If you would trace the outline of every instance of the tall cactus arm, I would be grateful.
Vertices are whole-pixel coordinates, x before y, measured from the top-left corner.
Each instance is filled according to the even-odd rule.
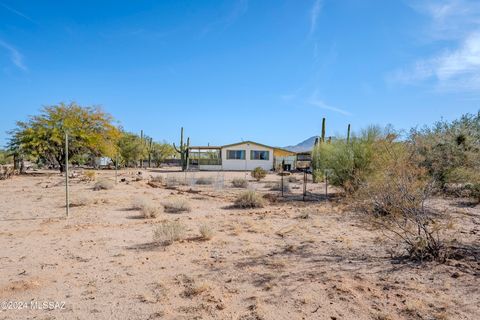
[[[176,151],[176,152],[181,153],[181,152],[176,146],[174,142],[173,145],[173,146]]]

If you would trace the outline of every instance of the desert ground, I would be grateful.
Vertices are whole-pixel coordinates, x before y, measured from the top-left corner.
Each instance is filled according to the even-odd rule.
[[[302,174],[294,174],[298,181],[289,183],[291,190],[283,199],[278,191],[271,191],[268,184],[281,178],[271,172],[262,182],[256,182],[248,174],[249,186],[263,195],[268,193],[268,204],[264,208],[240,209],[231,207],[235,197],[244,190],[232,187],[230,181],[235,177],[246,177],[244,172],[210,173],[206,172],[184,173],[160,169],[147,170],[120,170],[117,184],[112,189],[93,191],[94,181],[87,181],[79,169],[71,180],[70,195],[72,203],[69,217],[65,218],[64,177],[55,171],[40,171],[0,181],[0,301],[2,305],[0,319],[277,319],[480,319],[480,264],[475,255],[460,259],[451,258],[444,263],[431,262],[417,263],[392,258],[393,241],[383,237],[382,232],[371,227],[366,220],[333,194],[327,202],[321,195],[326,187],[322,184],[308,184],[308,192],[318,196],[302,201]],[[430,205],[439,207],[444,215],[455,222],[454,235],[459,242],[473,248],[480,248],[480,208],[457,199],[436,198]],[[186,227],[184,239],[168,245],[154,241],[153,234],[156,227],[165,221],[178,221]],[[139,198],[146,198],[157,204],[160,211],[156,218],[144,219],[132,205]],[[184,199],[191,205],[191,212],[177,213],[163,212],[163,203]],[[151,176],[163,176],[165,181],[174,176],[187,183],[175,185],[148,185]],[[96,171],[96,179],[114,179],[114,172],[110,170]],[[211,239],[200,238],[199,228],[202,224],[213,231]],[[196,185],[195,180],[203,176],[211,176],[214,182],[209,185]],[[31,308],[31,301],[58,303],[45,308]],[[27,307],[21,308],[19,302],[24,302]]]

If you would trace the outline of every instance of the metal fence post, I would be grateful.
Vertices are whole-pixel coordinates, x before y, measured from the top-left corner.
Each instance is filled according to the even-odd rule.
[[[65,173],[66,193],[66,215],[68,218],[69,214],[69,179],[68,160],[68,156],[69,158],[68,151],[68,133],[69,132],[65,133]]]

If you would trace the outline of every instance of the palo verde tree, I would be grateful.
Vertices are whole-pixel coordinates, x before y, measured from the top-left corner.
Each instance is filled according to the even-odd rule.
[[[157,142],[153,142],[151,152],[151,157],[156,167],[159,167],[162,162],[166,159],[172,157],[177,154],[173,146],[168,143],[164,141],[164,142],[161,143]]]
[[[147,148],[144,139],[140,136],[136,134],[127,132],[123,132],[122,137],[119,139],[118,144],[119,153],[122,159],[125,166],[137,166],[137,163],[147,155]]]
[[[65,160],[65,133],[69,134],[69,160],[77,156],[85,154],[96,156],[104,155],[112,157],[116,152],[117,141],[120,137],[121,133],[113,123],[112,115],[106,113],[96,106],[83,107],[73,102],[69,104],[61,103],[55,105],[43,107],[39,115],[31,116],[27,122],[19,121],[16,128],[10,132],[11,136],[9,146],[10,150],[14,153],[21,153],[52,164],[57,164],[62,172],[64,171]]]

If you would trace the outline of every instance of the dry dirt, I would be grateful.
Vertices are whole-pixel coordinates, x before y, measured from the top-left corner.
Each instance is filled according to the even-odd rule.
[[[445,263],[418,264],[396,261],[389,253],[390,243],[382,240],[380,231],[371,229],[357,214],[350,212],[341,204],[332,201],[326,202],[319,196],[317,201],[301,201],[301,183],[290,183],[292,192],[284,199],[258,209],[235,209],[230,206],[241,189],[232,188],[229,181],[235,176],[244,177],[244,173],[189,173],[186,185],[167,188],[161,184],[157,189],[147,184],[148,176],[157,175],[186,179],[182,173],[164,172],[160,170],[142,171],[143,180],[136,181],[136,171],[121,171],[118,184],[111,190],[92,191],[95,182],[82,180],[83,174],[71,180],[71,201],[80,206],[71,206],[69,218],[65,218],[63,177],[56,172],[38,172],[0,182],[0,285],[1,319],[330,319],[480,319],[480,264],[474,260],[449,260]],[[456,238],[474,248],[480,248],[480,206],[473,207],[453,199],[436,199],[434,205],[441,207],[456,223]],[[132,205],[138,197],[150,199],[161,208],[163,203],[177,199],[186,199],[193,209],[189,212],[173,214],[162,212],[154,219],[142,219],[138,210],[132,210]],[[187,227],[184,240],[166,246],[153,242],[153,229],[164,221],[178,221]],[[264,186],[268,183],[250,181],[250,186],[263,194],[280,195]],[[211,240],[201,240],[199,230],[200,225],[206,225],[215,232]],[[213,185],[193,185],[194,180],[203,175],[213,177]],[[309,185],[309,192],[324,193],[324,184]],[[114,176],[112,171],[98,171],[97,180]],[[264,181],[278,181],[280,176],[269,174]],[[58,303],[50,308],[41,308],[43,301]]]

